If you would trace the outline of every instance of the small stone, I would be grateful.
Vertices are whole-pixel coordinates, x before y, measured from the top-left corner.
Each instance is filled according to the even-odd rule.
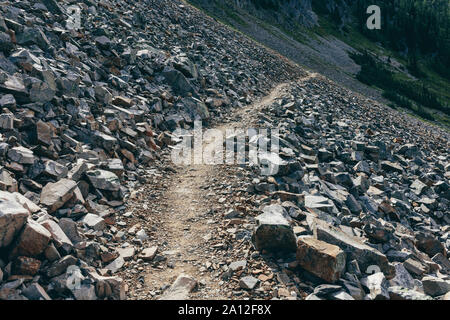
[[[403,173],[403,169],[399,164],[388,161],[385,161],[381,162],[381,169],[382,169],[389,172],[394,172]]]
[[[99,231],[103,230],[106,228],[106,224],[104,219],[99,216],[94,214],[88,213],[80,220],[81,223],[92,229]]]
[[[242,261],[237,261],[230,263],[229,268],[231,271],[235,272],[242,269],[245,269],[247,265],[247,260],[240,260]]]
[[[130,247],[122,248],[118,248],[117,251],[118,252],[120,257],[121,257],[125,260],[131,260],[135,253],[135,250],[133,246],[128,246]]]
[[[354,298],[346,292],[342,290],[335,293],[331,294],[330,298],[336,300],[347,301],[347,300],[351,301],[356,299]]]
[[[154,247],[147,248],[143,250],[142,251],[139,257],[145,261],[152,261],[154,258],[157,252],[158,248],[157,246],[152,246]]]
[[[433,300],[433,298],[420,292],[410,289],[399,286],[392,286],[388,288],[389,295],[391,300]]]
[[[247,290],[253,290],[256,286],[258,284],[259,280],[251,276],[244,276],[246,277],[242,277],[239,282],[240,287]]]
[[[120,256],[104,268],[111,271],[111,273],[114,273],[118,271],[122,268],[125,263],[125,261],[123,257]]]
[[[184,274],[180,274],[175,281],[167,291],[161,296],[160,300],[187,300],[189,293],[193,291],[197,285],[197,281],[192,277]]]
[[[422,182],[418,179],[417,179],[410,185],[410,189],[418,196],[420,196],[423,192],[424,191],[428,188],[427,185]]]
[[[142,241],[144,241],[148,239],[149,238],[147,234],[144,229],[139,230],[136,234],[136,238]]]
[[[71,291],[74,296],[76,300],[97,300],[95,286],[91,284],[86,284],[82,283],[79,287],[76,287],[73,289]]]

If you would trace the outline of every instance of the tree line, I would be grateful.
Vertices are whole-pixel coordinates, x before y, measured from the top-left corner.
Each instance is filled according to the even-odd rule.
[[[399,52],[407,53],[408,59],[408,63],[412,73],[417,72],[416,75],[420,76],[417,63],[419,57],[426,57],[435,71],[450,80],[450,0],[356,0],[354,8],[359,31],[372,40],[376,41]],[[373,4],[378,5],[381,9],[382,26],[380,30],[368,30],[366,25],[367,17],[366,10],[368,6]]]

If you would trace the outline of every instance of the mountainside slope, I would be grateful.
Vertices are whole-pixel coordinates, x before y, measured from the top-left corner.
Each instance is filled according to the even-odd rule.
[[[81,22],[79,30],[68,29],[66,23],[72,15],[69,1],[44,0],[40,1],[3,1],[0,10],[0,282],[0,300],[99,299],[342,299],[444,299],[450,285],[448,253],[450,246],[449,133],[347,89],[321,75],[305,71],[299,65],[218,22],[183,1],[149,0],[145,1],[87,0],[80,4]],[[179,132],[175,129],[192,130],[195,120],[201,121],[205,129],[265,129],[280,142],[280,150],[253,154],[245,153],[245,164],[185,165],[172,163],[172,155],[183,139],[190,139],[195,132]],[[245,140],[244,151],[264,144],[268,139],[263,130]],[[205,139],[199,145],[206,147],[223,147],[223,140]],[[265,165],[280,171],[263,174]]]
[[[296,1],[278,0],[256,1],[215,0],[211,1],[194,0],[190,2],[228,24],[295,61],[327,76],[339,83],[353,90],[407,112],[418,115],[427,120],[434,120],[439,124],[450,127],[450,82],[447,74],[450,43],[448,32],[450,28],[450,4],[443,1],[428,2],[394,0],[389,2],[375,1],[318,0],[313,2],[309,0]],[[366,26],[366,20],[369,16],[366,12],[367,7],[373,4],[381,6],[381,30],[369,30]]]

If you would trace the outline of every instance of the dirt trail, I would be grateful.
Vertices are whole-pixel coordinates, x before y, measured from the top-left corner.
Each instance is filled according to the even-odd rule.
[[[228,299],[218,282],[217,278],[213,277],[210,273],[206,275],[200,271],[202,261],[206,261],[208,257],[206,248],[211,245],[208,241],[210,237],[216,231],[211,217],[208,213],[213,207],[214,202],[210,193],[215,191],[209,189],[213,180],[221,179],[218,175],[221,166],[205,165],[191,165],[189,166],[176,166],[176,174],[172,176],[167,186],[167,190],[163,196],[160,205],[162,211],[160,215],[161,219],[158,229],[157,236],[166,240],[168,249],[164,253],[172,263],[170,268],[157,269],[146,275],[145,281],[150,290],[155,289],[173,282],[179,274],[183,273],[189,275],[202,282],[198,289],[190,295],[190,298],[199,299]],[[217,125],[215,129],[223,130],[230,128],[250,125],[256,120],[258,111],[265,106],[269,105],[281,97],[292,83],[282,83],[276,87],[266,96],[256,103],[240,109],[234,113],[228,123]],[[316,76],[316,74],[311,74],[297,81],[306,81]]]

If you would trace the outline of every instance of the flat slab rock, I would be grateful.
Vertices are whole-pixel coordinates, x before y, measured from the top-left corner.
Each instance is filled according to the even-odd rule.
[[[112,172],[98,169],[99,170],[91,170],[86,172],[87,177],[94,187],[101,190],[114,191],[118,191],[120,187],[120,181],[116,174]]]
[[[51,213],[62,207],[72,196],[74,191],[77,186],[75,181],[68,179],[62,179],[54,183],[47,183],[42,190],[40,199],[40,203],[48,207],[50,213]]]
[[[197,285],[197,281],[192,277],[188,275],[184,274],[180,274],[175,281],[171,286],[158,300],[186,300],[188,297],[190,292],[194,290]]]
[[[298,262],[301,267],[329,283],[333,283],[338,281],[345,268],[346,262],[345,252],[337,246],[309,237],[299,237],[297,244],[297,250],[296,257]]]
[[[259,280],[251,276],[244,276],[246,277],[242,277],[239,282],[240,287],[247,290],[253,290],[256,286],[258,284]]]

